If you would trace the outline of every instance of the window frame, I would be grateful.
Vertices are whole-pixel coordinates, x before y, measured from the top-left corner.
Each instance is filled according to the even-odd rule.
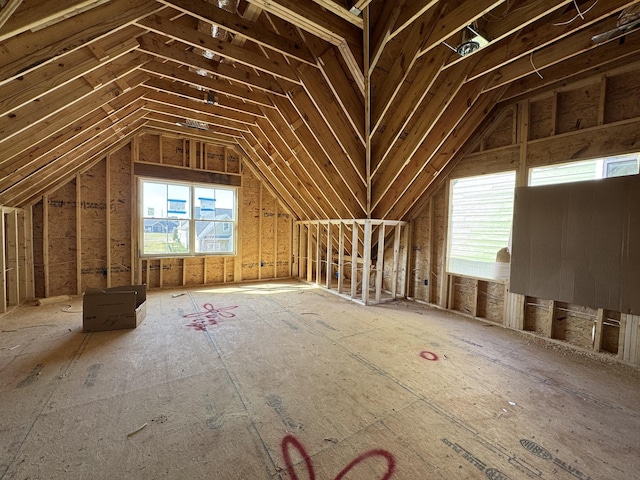
[[[237,256],[238,248],[238,195],[239,186],[194,182],[153,177],[138,177],[138,199],[139,207],[137,212],[138,216],[138,258],[178,258],[212,256]],[[169,186],[185,186],[189,188],[189,207],[188,218],[170,218],[168,212],[165,218],[145,215],[144,189],[145,182]],[[145,220],[155,220],[162,221],[166,220],[187,221],[189,226],[188,251],[182,252],[144,253]],[[196,188],[227,190],[233,192],[233,199],[232,218],[221,220],[196,218]],[[197,226],[198,222],[212,223],[215,230],[217,224],[226,225],[231,223],[230,231],[232,242],[232,251],[220,251],[196,252]]]
[[[487,263],[485,268],[490,269],[495,272],[495,276],[485,275],[475,275],[471,273],[463,273],[456,271],[452,271],[450,267],[453,247],[453,216],[454,204],[453,200],[454,190],[454,182],[460,180],[471,179],[509,174],[513,176],[514,198],[515,202],[515,190],[517,187],[517,171],[510,168],[509,170],[459,177],[449,179],[447,204],[448,203],[446,227],[445,270],[446,274],[450,276],[454,276],[477,279],[497,283],[503,283],[509,280],[510,273],[508,267],[506,272],[500,269],[500,263],[495,261],[491,262],[484,262],[478,261],[478,263]],[[514,203],[512,203],[511,222],[509,232],[509,238],[506,246],[511,250],[511,239],[513,227]]]

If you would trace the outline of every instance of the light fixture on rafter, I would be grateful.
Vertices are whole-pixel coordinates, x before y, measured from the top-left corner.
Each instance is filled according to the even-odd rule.
[[[454,50],[461,56],[465,56],[470,54],[489,44],[489,40],[485,34],[477,28],[475,24],[471,24],[462,29],[462,42]]]

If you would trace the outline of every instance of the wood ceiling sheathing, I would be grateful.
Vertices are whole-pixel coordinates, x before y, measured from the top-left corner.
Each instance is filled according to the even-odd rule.
[[[14,0],[0,6],[0,170],[0,205],[24,207],[142,128],[201,137],[202,133],[177,125],[189,119],[210,123],[206,141],[236,147],[299,219],[366,218],[402,219],[415,209],[434,181],[489,117],[496,103],[513,102],[559,88],[570,79],[589,78],[640,60],[640,32],[627,32],[624,38],[595,46],[590,37],[616,27],[618,14],[638,0],[447,0],[363,0],[353,3],[334,0],[243,0],[230,12],[219,7],[217,1],[154,0],[73,0],[69,2]],[[462,58],[442,43],[456,46],[466,25],[475,21],[491,41],[487,47]],[[212,24],[227,34],[216,39],[210,33]],[[365,80],[370,78],[371,97],[365,96]],[[366,132],[366,113],[371,112],[371,130]],[[352,4],[364,12],[357,16],[348,9]],[[369,42],[364,42],[364,28],[369,25]],[[214,59],[202,56],[208,50]]]

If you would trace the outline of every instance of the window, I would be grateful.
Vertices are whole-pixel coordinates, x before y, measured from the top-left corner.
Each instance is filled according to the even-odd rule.
[[[164,255],[235,254],[236,190],[231,188],[206,185],[174,182],[169,183],[157,180],[141,179],[142,204],[141,255]]]
[[[448,253],[448,272],[489,279],[507,279],[509,270],[508,255],[513,213],[516,172],[506,172],[452,180],[451,184]]]
[[[529,180],[529,186],[537,186],[573,182],[638,174],[638,158],[640,154],[631,154],[590,160],[567,163],[541,167],[535,167],[530,169]]]

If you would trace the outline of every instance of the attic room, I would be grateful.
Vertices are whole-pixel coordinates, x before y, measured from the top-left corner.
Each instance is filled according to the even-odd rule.
[[[380,479],[638,479],[640,459],[640,2],[633,0],[0,0],[0,455],[0,479]]]

